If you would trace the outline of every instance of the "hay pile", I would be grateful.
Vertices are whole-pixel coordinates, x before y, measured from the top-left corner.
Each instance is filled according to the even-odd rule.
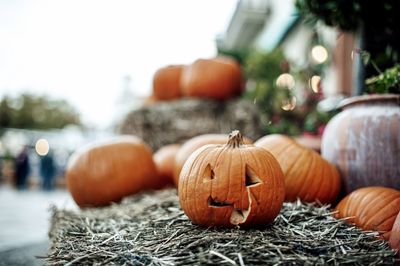
[[[53,265],[65,264],[132,265],[220,265],[268,265],[272,264],[297,265],[309,264],[326,265],[344,264],[349,265],[392,265],[397,263],[394,254],[386,242],[375,238],[375,233],[365,233],[332,217],[328,206],[317,207],[311,204],[293,203],[285,203],[280,214],[271,226],[263,230],[219,229],[206,229],[193,225],[180,209],[175,190],[166,190],[160,192],[138,195],[113,206],[76,212],[53,209],[52,226],[50,233],[51,247],[44,262]]]

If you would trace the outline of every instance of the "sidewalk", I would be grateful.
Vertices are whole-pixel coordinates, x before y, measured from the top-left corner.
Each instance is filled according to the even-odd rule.
[[[66,190],[56,190],[51,192],[37,191],[19,191],[7,186],[2,186],[0,189],[0,252],[4,253],[4,251],[21,248],[27,246],[31,246],[38,243],[47,243],[48,238],[47,234],[49,229],[50,221],[50,213],[49,208],[52,204],[60,208],[65,208],[72,209],[77,208],[70,195]]]

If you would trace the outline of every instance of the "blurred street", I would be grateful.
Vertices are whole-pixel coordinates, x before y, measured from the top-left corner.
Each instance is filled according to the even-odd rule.
[[[22,265],[27,264],[31,264],[33,257],[39,255],[44,255],[47,249],[48,244],[47,242],[48,238],[47,234],[49,229],[51,215],[49,206],[54,205],[60,208],[77,208],[75,204],[67,191],[58,189],[50,192],[38,190],[27,190],[19,191],[9,186],[0,186],[0,265],[13,264],[17,264]],[[19,253],[17,258],[15,253]]]

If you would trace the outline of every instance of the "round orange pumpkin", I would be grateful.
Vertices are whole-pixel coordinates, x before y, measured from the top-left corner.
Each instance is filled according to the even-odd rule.
[[[140,138],[132,136],[126,136],[93,144],[83,148],[72,155],[69,160],[66,172],[67,185],[69,190],[78,206],[83,207],[91,207],[108,205],[113,202],[118,202],[125,196],[136,193],[144,189],[152,188],[158,186],[157,173],[155,165],[152,158],[152,152],[146,143],[143,142]]]
[[[335,166],[331,164],[321,157],[318,153],[311,149],[304,147],[292,139],[283,135],[274,134],[268,135],[256,141],[254,145],[264,148],[273,154],[280,164],[285,175],[286,201],[294,201],[298,198],[307,202],[312,202],[317,200],[322,203],[333,203],[336,199],[340,191],[341,185],[341,181],[339,173]]]
[[[178,144],[170,144],[172,145],[167,145],[162,147],[154,153],[153,157],[157,170],[161,183],[162,181],[161,187],[172,184],[174,184],[174,180],[173,176],[175,159],[176,154],[181,146]]]
[[[284,177],[278,162],[270,153],[263,149],[252,145],[244,145],[242,137],[239,131],[234,131],[230,134],[228,143],[223,145],[213,144],[204,146],[196,150],[185,163],[179,178],[179,197],[181,207],[193,223],[203,226],[215,226],[230,227],[234,226],[253,227],[259,227],[264,226],[273,221],[280,211],[284,198]]]
[[[400,256],[400,212],[399,212],[395,221],[392,228],[389,240],[389,245],[390,243],[391,248],[397,250],[399,258]]]
[[[204,134],[192,138],[185,142],[180,148],[175,156],[174,167],[173,175],[174,183],[177,187],[179,183],[179,176],[182,168],[185,162],[192,153],[199,148],[205,145],[210,144],[224,144],[228,142],[229,136],[226,134]],[[249,144],[253,142],[249,139],[244,137],[244,144]]]
[[[182,65],[170,65],[157,70],[153,77],[153,94],[157,99],[162,100],[170,100],[178,98],[181,96],[180,82],[182,71],[185,67]]]
[[[227,57],[219,57],[211,59],[199,59],[194,62],[183,70],[181,78],[181,87],[183,96],[210,98],[220,100],[224,100],[240,94],[242,89],[242,76],[240,66],[235,60]]]
[[[388,240],[397,215],[400,211],[400,191],[394,189],[383,187],[363,187],[352,192],[339,202],[339,203],[336,207],[337,214],[335,216],[338,218],[352,217],[346,221],[354,224],[364,230],[369,230],[378,231],[384,239]]]

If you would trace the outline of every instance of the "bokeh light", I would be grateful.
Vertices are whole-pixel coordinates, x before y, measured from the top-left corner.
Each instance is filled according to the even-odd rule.
[[[290,97],[292,98],[282,100],[282,104],[281,108],[286,111],[290,111],[294,110],[296,106],[297,100],[295,96]]]
[[[48,141],[45,139],[38,139],[35,145],[35,149],[37,153],[41,156],[43,156],[47,155],[50,149]]]
[[[313,60],[314,61],[319,64],[324,63],[328,58],[328,52],[326,48],[320,45],[317,45],[313,47],[311,51],[311,55]]]
[[[309,81],[309,84],[312,90],[316,93],[320,92],[319,91],[319,88],[321,80],[321,77],[317,75],[315,75],[311,77]]]
[[[294,78],[291,74],[285,73],[279,76],[276,81],[276,85],[281,88],[286,88],[291,89],[295,87],[295,82]]]

